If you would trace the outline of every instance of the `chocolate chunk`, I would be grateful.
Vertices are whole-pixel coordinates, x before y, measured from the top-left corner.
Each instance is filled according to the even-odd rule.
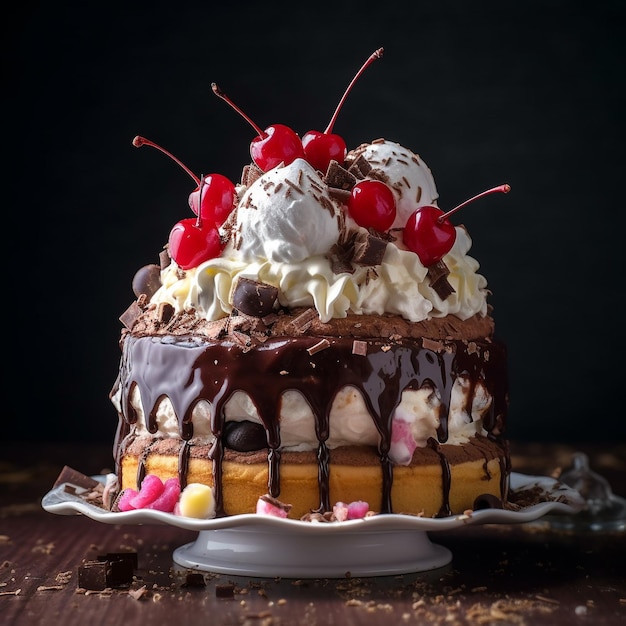
[[[169,248],[165,248],[160,252],[159,256],[160,266],[161,270],[166,269],[171,263],[171,257],[169,253]]]
[[[380,265],[383,259],[387,245],[387,241],[364,231],[360,231],[357,235],[354,242],[354,254],[352,260],[355,263],[362,265]]]
[[[449,269],[443,260],[439,260],[438,262],[428,267],[427,274],[432,288],[439,296],[443,301],[453,293],[455,293],[454,289],[447,279],[449,273]]]
[[[267,448],[267,436],[264,427],[260,424],[246,420],[242,421],[226,421],[223,433],[223,440],[225,447],[241,452],[246,452],[255,451]]]
[[[145,294],[149,300],[161,286],[161,280],[160,276],[161,268],[155,264],[149,264],[139,269],[133,278],[132,283],[132,288],[135,295],[138,299],[143,294]]]
[[[345,247],[339,244],[334,244],[329,253],[328,257],[331,263],[331,268],[334,274],[349,273],[353,274],[355,270],[351,263],[351,259],[353,254],[353,247]]]
[[[182,586],[185,587],[194,587],[198,588],[206,586],[206,582],[203,574],[199,572],[187,572],[185,579],[185,581]]]
[[[341,190],[350,190],[356,183],[356,176],[344,168],[335,160],[331,160],[324,178],[324,181],[329,187]]]
[[[105,589],[109,586],[107,573],[110,568],[107,561],[87,561],[78,567],[78,587],[83,589],[100,591]]]
[[[352,353],[356,355],[365,356],[367,355],[368,345],[366,341],[358,340],[353,341]]]
[[[173,318],[175,311],[174,307],[170,303],[164,302],[160,302],[157,309],[157,317],[160,323],[166,324]]]
[[[358,179],[363,179],[369,174],[372,169],[372,167],[365,157],[361,153],[352,163],[348,169],[348,172],[354,175]]]
[[[242,171],[241,181],[242,185],[247,187],[254,183],[255,181],[263,175],[263,171],[254,163],[250,163],[252,164],[245,165]]]
[[[136,569],[138,566],[138,554],[135,552],[110,552],[105,555],[100,555],[97,557],[99,561],[123,561],[129,563],[131,567]]]
[[[275,303],[278,297],[278,287],[243,277],[239,277],[233,292],[233,305],[236,309],[245,314],[256,317],[262,317],[272,312]]]
[[[135,322],[140,316],[142,314],[142,310],[137,301],[134,301],[119,318],[123,325],[129,330],[131,330]]]
[[[311,356],[329,347],[330,347],[330,343],[327,339],[323,338],[312,346],[307,349],[307,351]]]
[[[309,308],[300,314],[295,318],[291,321],[290,325],[298,332],[303,334],[309,329],[312,324],[314,320],[319,318],[319,314],[317,312],[315,308]]]
[[[226,583],[224,584],[220,584],[216,585],[215,589],[215,593],[216,597],[221,598],[234,598],[235,585],[231,583]]]
[[[99,485],[99,482],[84,474],[66,465],[62,469],[54,484],[54,488],[65,483],[69,483],[77,487],[89,490],[93,489]]]

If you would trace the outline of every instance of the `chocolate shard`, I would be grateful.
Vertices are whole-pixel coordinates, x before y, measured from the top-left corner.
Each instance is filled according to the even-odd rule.
[[[271,313],[278,296],[278,287],[243,277],[239,277],[235,286],[233,293],[233,306],[239,311],[247,315],[258,317],[263,317]]]
[[[132,289],[137,299],[143,294],[145,294],[149,300],[161,286],[161,276],[160,278],[161,269],[159,265],[154,264],[150,264],[144,266],[137,271],[134,276],[132,282]]]
[[[316,319],[319,319],[319,316],[315,308],[309,308],[295,317],[289,324],[298,332],[303,334],[307,331]]]
[[[335,160],[331,160],[324,177],[324,181],[329,187],[344,191],[349,190],[356,184],[356,179],[355,175],[344,168]]]
[[[373,235],[364,231],[360,231],[355,238],[354,243],[354,253],[351,261],[360,265],[380,265],[383,259],[388,242],[379,237]]]
[[[346,205],[351,195],[351,191],[347,190],[330,187],[328,189],[329,196],[342,203]]]
[[[262,171],[255,163],[250,163],[252,164],[245,165],[242,171],[241,184],[247,187],[253,183],[264,174]]]
[[[142,312],[141,308],[137,302],[138,301],[134,301],[119,318],[123,325],[129,330],[131,330],[135,322],[140,316]]]
[[[159,257],[160,266],[161,270],[162,270],[168,267],[171,263],[171,257],[169,253],[169,249],[166,247],[160,252]]]
[[[161,324],[167,324],[173,318],[175,311],[174,307],[170,303],[164,302],[159,302],[157,309],[157,318]]]
[[[62,469],[54,484],[54,488],[62,484],[67,483],[71,484],[77,487],[89,490],[93,489],[99,485],[99,482],[84,474],[66,465]]]
[[[352,265],[351,260],[353,253],[351,248],[345,248],[338,244],[334,244],[328,255],[333,273],[337,275],[343,273],[354,273],[355,269]]]
[[[367,341],[358,340],[353,340],[352,354],[363,356],[367,356],[368,346]]]
[[[436,263],[428,267],[427,274],[432,288],[439,296],[443,300],[444,300],[456,291],[449,282],[447,278],[449,274],[449,269],[443,260],[441,260]]]
[[[352,162],[347,171],[356,177],[355,178],[359,179],[363,179],[369,174],[372,169],[371,165],[363,155],[361,154]]]

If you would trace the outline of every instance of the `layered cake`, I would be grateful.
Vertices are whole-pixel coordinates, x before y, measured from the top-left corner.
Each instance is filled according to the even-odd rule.
[[[508,397],[505,347],[495,339],[487,284],[470,252],[470,234],[438,206],[438,194],[431,171],[417,154],[395,142],[381,139],[347,150],[330,131],[306,133],[302,139],[287,127],[276,125],[260,132],[251,145],[252,162],[244,166],[240,183],[234,185],[218,173],[197,179],[186,214],[173,228],[157,263],[140,268],[132,282],[136,299],[123,315],[120,372],[110,395],[120,417],[114,448],[117,475],[121,490],[138,490],[147,475],[177,480],[181,489],[192,483],[211,487],[217,516],[256,512],[260,499],[285,506],[285,514],[294,520],[331,511],[337,503],[367,502],[371,512],[439,516],[461,513],[484,501],[504,501],[507,497],[509,465],[505,431]],[[152,144],[138,137],[134,145]],[[508,191],[506,185],[489,191]]]

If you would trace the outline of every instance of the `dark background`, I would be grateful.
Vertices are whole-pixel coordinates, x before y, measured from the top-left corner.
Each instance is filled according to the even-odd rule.
[[[517,440],[613,441],[625,435],[623,399],[624,229],[624,51],[625,2],[601,0],[592,4],[562,1],[481,2],[321,3],[200,3],[72,3],[61,1],[22,6],[11,20],[5,18],[3,86],[4,267],[5,398],[3,439],[112,442],[117,417],[107,397],[117,373],[119,316],[132,301],[131,278],[139,266],[156,261],[173,223],[189,215],[186,198],[194,185],[184,172],[154,149],[133,149],[131,139],[139,133],[168,148],[198,174],[218,172],[238,181],[254,132],[237,114],[210,92],[213,80],[261,126],[281,122],[302,133],[324,129],[345,87],[370,52],[383,45],[386,55],[369,68],[350,95],[334,128],[351,147],[384,135],[420,153],[435,174],[442,208],[449,208],[487,188],[508,181],[513,192],[473,204],[456,217],[468,227],[474,243],[472,251],[490,285],[498,335],[509,345],[511,385],[510,437]]]

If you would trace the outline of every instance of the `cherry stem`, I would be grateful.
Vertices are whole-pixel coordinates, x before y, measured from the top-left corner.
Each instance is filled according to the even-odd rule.
[[[438,223],[442,223],[450,216],[468,204],[487,195],[498,192],[507,193],[511,190],[510,185],[504,184],[485,191],[465,201],[449,211],[440,216],[437,220]]]
[[[382,47],[371,54],[354,77],[346,89],[324,133],[325,134],[331,133],[339,112],[342,107],[347,96],[355,83],[368,66],[374,61],[382,57],[384,50]]]
[[[206,184],[206,180],[204,175],[203,175],[199,184],[198,212],[197,214],[196,227],[200,229],[202,228],[202,197],[203,189]]]
[[[160,151],[166,155],[174,161],[183,169],[184,169],[195,182],[196,184],[200,185],[200,179],[185,165],[177,158],[168,151],[163,148],[157,144],[141,136],[137,136],[133,139],[132,144],[138,148],[147,145],[151,147],[155,148]]]
[[[230,99],[221,89],[216,83],[211,83],[211,87],[214,94],[226,102],[236,111],[251,125],[258,135],[265,138],[268,134],[264,131],[249,118],[238,106],[233,103]]]

